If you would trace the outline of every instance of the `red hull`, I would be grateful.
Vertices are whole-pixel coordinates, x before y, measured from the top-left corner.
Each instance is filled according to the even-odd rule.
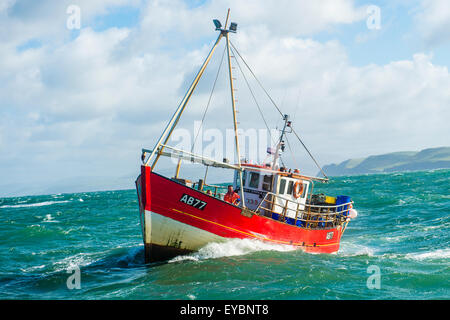
[[[141,211],[155,213],[159,215],[224,238],[251,238],[274,243],[297,246],[307,252],[322,253],[332,253],[338,251],[341,237],[341,227],[316,230],[303,228],[280,222],[267,217],[254,214],[248,214],[238,207],[152,172],[150,167],[141,166],[140,192],[138,191],[141,202]],[[168,242],[166,251],[162,245],[157,243],[158,252],[151,252],[152,240],[144,237],[146,248],[146,257],[147,261],[159,260],[158,255],[167,258],[172,254],[163,252],[175,252],[171,255],[180,254],[183,250]],[[200,209],[181,201],[184,195],[195,198],[205,203],[204,208]],[[152,230],[153,234],[159,230]]]

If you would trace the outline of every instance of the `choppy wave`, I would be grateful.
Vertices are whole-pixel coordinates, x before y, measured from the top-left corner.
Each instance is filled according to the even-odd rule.
[[[167,263],[145,264],[136,192],[132,190],[0,198],[0,298],[13,299],[145,299],[263,299],[269,297],[279,299],[450,299],[447,287],[450,253],[450,204],[448,192],[449,170],[332,178],[328,184],[315,184],[315,192],[333,195],[345,194],[351,195],[359,214],[348,226],[342,238],[340,249],[336,254],[309,254],[290,246],[273,244],[249,239],[235,239],[220,243],[211,243],[194,253],[173,259]],[[372,265],[379,266],[382,278],[380,291],[366,289],[367,267]],[[81,290],[67,290],[68,270],[74,266],[80,267]]]
[[[50,223],[56,223],[60,221],[54,219],[54,218],[51,214],[47,214],[44,219],[43,222]]]
[[[406,254],[406,258],[422,261],[423,260],[445,259],[450,259],[450,248],[445,248],[447,249],[439,249],[431,251],[418,253],[412,253]]]
[[[353,256],[364,256],[373,257],[375,254],[375,249],[372,248],[366,245],[353,243],[343,242],[341,245],[340,249],[337,254],[340,256],[344,256],[348,257]]]
[[[77,267],[81,268],[89,265],[95,262],[96,258],[99,254],[97,253],[77,253],[79,254],[72,255],[55,262],[54,262],[52,266],[55,272],[65,271],[76,266]]]

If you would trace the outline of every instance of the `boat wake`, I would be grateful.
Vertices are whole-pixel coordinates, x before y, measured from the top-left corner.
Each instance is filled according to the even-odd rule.
[[[289,245],[275,244],[268,243],[253,239],[231,239],[224,242],[217,243],[217,242],[210,243],[195,252],[188,255],[178,256],[170,260],[169,263],[183,261],[187,260],[196,261],[226,257],[246,255],[252,253],[262,251],[275,251],[284,252],[296,250],[297,248]]]

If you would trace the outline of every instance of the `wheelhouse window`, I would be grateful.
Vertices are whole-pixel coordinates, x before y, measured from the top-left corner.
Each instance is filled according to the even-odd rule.
[[[287,192],[288,195],[292,195],[293,193],[293,186],[294,182],[291,180],[288,185]]]
[[[234,185],[236,188],[239,184],[239,172],[235,171],[234,180],[233,185],[234,183]]]
[[[271,191],[272,182],[273,176],[271,175],[265,175],[263,179],[263,182],[262,189],[266,191]]]
[[[305,183],[303,183],[303,191],[301,197],[301,198],[305,198],[307,190],[308,185]]]
[[[250,172],[250,176],[249,187],[257,189],[259,186],[259,173],[254,172]]]
[[[243,185],[246,186],[246,184],[247,172],[245,171],[243,171],[242,174]]]
[[[280,181],[278,193],[280,194],[284,194],[285,193],[286,185],[286,181],[285,179],[281,179]]]

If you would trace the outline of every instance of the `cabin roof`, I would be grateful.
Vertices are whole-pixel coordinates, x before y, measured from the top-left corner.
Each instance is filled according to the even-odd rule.
[[[278,170],[274,170],[269,167],[262,165],[253,164],[245,163],[240,164],[242,165],[240,166],[244,168],[244,170],[251,171],[261,171],[289,178],[307,180],[311,180],[315,178],[311,177],[310,177],[290,172],[287,172]]]

